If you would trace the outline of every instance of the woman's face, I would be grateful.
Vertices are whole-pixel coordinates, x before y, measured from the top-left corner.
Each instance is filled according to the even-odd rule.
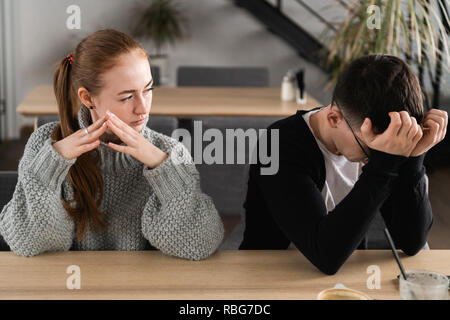
[[[94,109],[90,110],[93,122],[102,117],[109,111],[114,114],[136,131],[140,132],[147,122],[152,102],[152,94],[153,80],[148,59],[140,50],[133,50],[135,51],[119,56],[117,62],[114,67],[102,74],[101,79],[103,87],[98,95],[91,97],[91,101]],[[106,133],[112,134],[109,128]],[[86,103],[84,104],[89,107]]]

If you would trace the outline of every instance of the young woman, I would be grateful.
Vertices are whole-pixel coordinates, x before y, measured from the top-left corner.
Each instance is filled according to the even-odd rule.
[[[197,260],[206,258],[217,249],[223,238],[223,223],[210,197],[201,192],[198,173],[187,149],[178,141],[149,129],[146,125],[151,107],[153,83],[148,56],[139,44],[123,33],[112,30],[101,30],[82,40],[75,52],[61,61],[54,77],[54,89],[58,105],[60,122],[52,122],[38,128],[30,137],[19,165],[19,180],[12,199],[4,208],[0,216],[0,232],[14,253],[24,256],[33,256],[49,250],[131,250],[158,249],[166,254],[186,259]]]

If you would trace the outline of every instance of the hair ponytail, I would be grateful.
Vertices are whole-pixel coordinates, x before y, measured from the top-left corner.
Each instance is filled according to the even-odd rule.
[[[74,95],[70,73],[71,69],[71,64],[66,57],[60,61],[54,76],[53,86],[55,95],[57,102],[60,121],[60,126],[58,127],[61,132],[60,137],[66,137],[75,132],[76,118],[75,110],[74,106],[76,106],[78,99]]]
[[[93,151],[80,155],[74,164],[69,170],[68,174],[68,178],[74,190],[74,198],[68,201],[61,199],[64,207],[77,226],[76,236],[78,241],[81,240],[86,231],[88,223],[91,223],[95,230],[99,231],[107,227],[106,215],[98,209],[101,203],[103,196],[103,180],[97,165],[98,161],[98,152],[94,149]],[[60,61],[54,76],[54,92],[57,100],[60,123],[55,129],[52,134],[52,140],[58,141],[72,134],[79,129],[77,115],[80,103],[72,84],[71,73],[72,63],[66,58]],[[98,200],[96,200],[97,193],[99,196]]]

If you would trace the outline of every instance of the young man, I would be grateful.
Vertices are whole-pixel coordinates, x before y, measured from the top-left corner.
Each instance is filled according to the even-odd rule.
[[[351,254],[363,241],[373,218],[380,211],[397,247],[409,255],[414,255],[424,246],[433,221],[430,203],[426,191],[425,170],[423,163],[425,153],[445,137],[447,124],[447,112],[433,109],[424,115],[421,90],[417,78],[405,62],[393,56],[381,55],[372,55],[360,58],[351,63],[339,77],[330,105],[307,112],[303,111],[273,124],[268,129],[279,129],[279,171],[274,175],[261,175],[261,162],[250,167],[247,198],[244,206],[246,210],[246,228],[240,249],[287,249],[291,243],[299,250],[321,271],[330,275],[336,273]]]

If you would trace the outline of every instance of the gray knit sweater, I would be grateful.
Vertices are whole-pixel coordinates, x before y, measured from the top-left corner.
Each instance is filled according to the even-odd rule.
[[[19,178],[12,200],[4,207],[0,215],[0,233],[8,244],[13,252],[22,256],[34,256],[46,251],[81,250],[143,250],[151,246],[160,250],[165,254],[187,259],[196,260],[207,258],[217,249],[223,239],[224,228],[220,217],[210,197],[201,192],[198,173],[187,149],[179,142],[169,137],[144,127],[141,132],[148,140],[163,151],[169,154],[168,158],[156,168],[150,169],[130,155],[114,151],[102,142],[97,148],[101,157],[100,168],[104,182],[104,197],[100,207],[101,211],[106,213],[109,225],[105,232],[95,232],[89,226],[83,239],[79,243],[75,238],[76,228],[62,204],[61,198],[68,200],[73,199],[73,188],[66,177],[70,167],[75,163],[76,159],[68,160],[62,157],[52,146],[51,132],[59,123],[53,122],[41,126],[31,135],[19,164],[18,173]],[[89,110],[82,106],[78,114],[80,128],[85,128],[91,124]]]

